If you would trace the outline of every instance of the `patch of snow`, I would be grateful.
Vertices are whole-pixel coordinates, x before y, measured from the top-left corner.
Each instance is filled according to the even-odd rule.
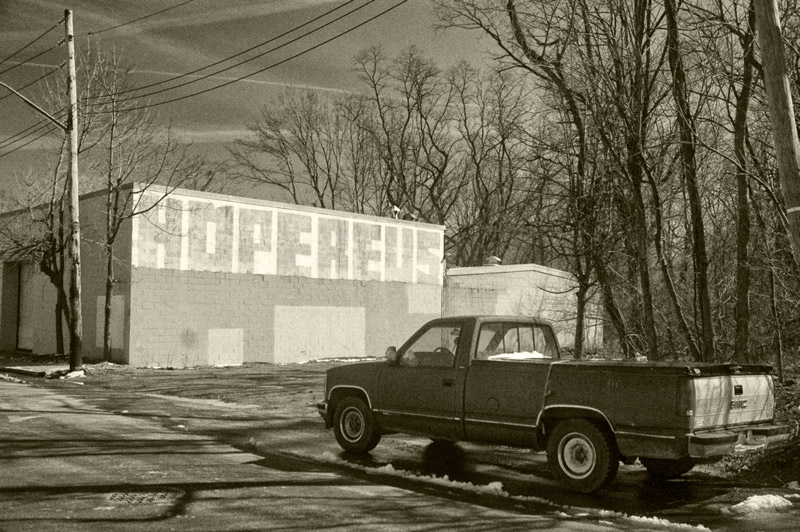
[[[534,351],[532,352],[528,352],[506,353],[489,356],[487,360],[492,360],[519,361],[537,359],[552,358],[538,352]]]
[[[259,405],[247,404],[230,403],[218,400],[210,399],[206,399],[190,398],[175,396],[160,394],[147,393],[141,395],[148,397],[167,400],[177,403],[187,403],[232,409],[248,409],[259,408]]]
[[[627,519],[636,523],[660,526],[682,530],[693,530],[710,531],[710,529],[702,525],[692,525],[681,523],[674,523],[665,519],[654,517],[632,516],[628,516]]]
[[[764,511],[771,511],[778,510],[792,506],[792,502],[783,497],[772,494],[752,496],[746,500],[731,507],[732,512],[743,514]]]
[[[786,495],[783,497],[789,500],[800,500],[800,494],[787,494],[789,495]]]
[[[792,481],[786,486],[790,489],[800,490],[800,482],[796,481]]]
[[[1,380],[13,383],[21,384],[25,384],[26,382],[22,380],[16,378],[5,374],[0,374],[0,380]]]
[[[365,362],[376,361],[378,357],[370,356],[365,357],[356,357],[348,358],[344,357],[340,358],[323,358],[306,361],[298,362],[302,365],[308,364],[327,363],[352,363]]]
[[[682,523],[675,523],[663,519],[652,517],[631,516],[619,512],[604,510],[595,510],[559,505],[551,501],[537,497],[523,496],[514,496],[505,491],[501,482],[497,481],[484,485],[477,485],[467,482],[450,480],[448,476],[439,477],[427,475],[421,475],[414,472],[395,468],[391,463],[378,467],[371,467],[354,464],[342,459],[329,451],[325,451],[315,459],[320,461],[359,470],[371,474],[387,475],[416,480],[444,487],[461,489],[475,493],[497,496],[523,502],[533,502],[559,508],[553,512],[558,516],[564,518],[583,518],[587,517],[608,518],[613,518],[632,521],[638,525],[646,524],[680,530],[697,530],[703,532],[711,532],[709,528],[702,525],[693,525]],[[564,513],[564,509],[573,510],[572,514]]]

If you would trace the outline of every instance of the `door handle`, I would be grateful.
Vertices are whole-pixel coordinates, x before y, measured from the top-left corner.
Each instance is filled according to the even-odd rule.
[[[442,382],[443,386],[447,387],[451,387],[454,386],[455,382],[455,379],[453,378],[444,378]]]

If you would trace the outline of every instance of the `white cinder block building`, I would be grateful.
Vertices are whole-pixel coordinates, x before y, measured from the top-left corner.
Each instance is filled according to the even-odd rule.
[[[233,364],[248,362],[289,363],[332,357],[382,356],[387,345],[399,345],[424,322],[439,316],[476,313],[541,316],[554,322],[563,346],[573,345],[575,312],[574,283],[568,273],[533,265],[445,269],[443,226],[185,190],[150,187],[143,191],[132,187],[130,204],[138,214],[126,222],[116,242],[111,329],[113,361],[138,366],[174,367]],[[5,263],[0,266],[0,350],[56,351],[55,289],[33,263]],[[102,360],[106,259],[102,244],[105,227],[105,196],[96,192],[81,198],[84,357],[88,361]],[[0,215],[2,233],[31,230],[29,211]],[[587,334],[589,347],[603,342],[597,316],[588,320]],[[65,343],[68,347],[68,328],[64,322]]]
[[[441,316],[444,230],[441,226],[178,189],[162,199],[166,190],[151,187],[144,191],[132,190],[136,211],[151,209],[126,223],[115,247],[116,269],[111,331],[114,361],[139,366],[175,367],[256,362],[284,363],[331,357],[381,355],[388,344],[399,342],[427,320]],[[28,349],[38,352],[55,351],[55,291],[32,264],[3,264],[0,322],[0,350]],[[105,257],[98,243],[104,227],[104,196],[98,192],[81,198],[84,347],[86,360],[102,360]],[[5,224],[15,217],[5,215]]]

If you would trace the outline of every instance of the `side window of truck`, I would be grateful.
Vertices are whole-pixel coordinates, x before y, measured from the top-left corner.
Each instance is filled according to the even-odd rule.
[[[414,367],[453,367],[455,363],[455,355],[460,335],[460,327],[451,325],[433,326],[426,331],[404,351],[400,353],[399,362],[401,366]]]
[[[558,358],[558,353],[555,338],[552,331],[549,327],[541,326],[534,326],[534,336],[535,350],[543,354],[547,358]]]
[[[490,356],[497,354],[502,347],[503,343],[503,328],[501,323],[488,323],[481,326],[476,352],[476,360],[488,360]]]
[[[476,353],[476,360],[504,361],[519,360],[531,360],[557,357],[554,341],[550,332],[549,328],[520,323],[489,323],[481,326]]]

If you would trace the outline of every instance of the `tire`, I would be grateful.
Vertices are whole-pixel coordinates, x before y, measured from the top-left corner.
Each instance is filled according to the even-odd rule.
[[[609,432],[588,421],[581,419],[569,419],[559,423],[548,438],[547,450],[548,464],[556,480],[565,487],[581,493],[592,493],[609,484],[616,476],[619,466],[619,457],[617,447]]]
[[[333,426],[335,436],[338,443],[345,451],[355,453],[366,453],[375,448],[381,439],[381,435],[375,423],[373,414],[364,401],[356,397],[346,397],[337,404],[334,415]]]
[[[661,459],[640,457],[640,461],[651,476],[664,479],[676,478],[690,471],[696,465],[696,461],[688,456],[678,459]]]

